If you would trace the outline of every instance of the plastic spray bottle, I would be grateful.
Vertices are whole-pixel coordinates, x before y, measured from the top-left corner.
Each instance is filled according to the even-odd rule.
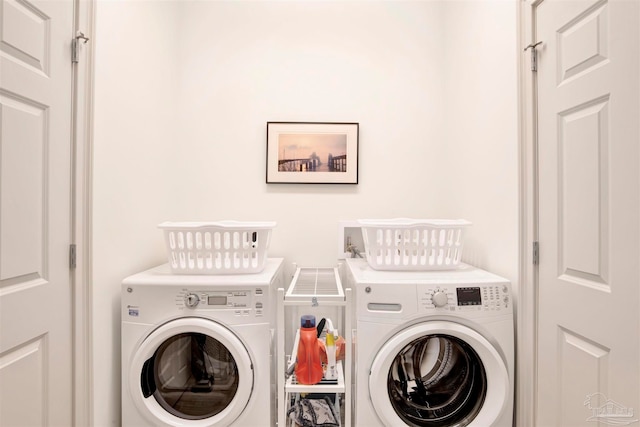
[[[328,380],[334,380],[338,378],[338,375],[336,365],[336,350],[334,338],[333,331],[328,331],[326,335],[326,343],[325,345],[327,357],[327,367],[325,377]]]

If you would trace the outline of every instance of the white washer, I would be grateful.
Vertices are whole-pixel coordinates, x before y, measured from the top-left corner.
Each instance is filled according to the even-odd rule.
[[[508,280],[468,265],[449,271],[412,272],[372,270],[363,259],[347,259],[347,286],[355,290],[355,309],[357,336],[355,361],[356,383],[356,426],[438,426],[511,427],[513,423],[514,369],[514,331],[511,286]]]
[[[172,275],[166,264],[127,278],[122,282],[122,423],[124,427],[178,426],[199,427],[218,425],[241,427],[267,425],[273,420],[274,406],[272,335],[275,319],[275,288],[283,286],[282,259],[269,259],[262,273],[235,275]]]

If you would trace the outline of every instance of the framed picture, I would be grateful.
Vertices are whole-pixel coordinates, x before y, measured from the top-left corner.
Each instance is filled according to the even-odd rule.
[[[358,184],[358,149],[359,123],[282,122],[267,122],[267,148],[266,183],[304,183],[327,184]]]

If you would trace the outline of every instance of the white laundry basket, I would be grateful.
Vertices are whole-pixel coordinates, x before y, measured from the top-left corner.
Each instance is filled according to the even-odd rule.
[[[169,264],[172,273],[179,274],[234,274],[257,273],[263,270],[266,264],[268,247],[270,242],[271,231],[275,226],[276,222],[245,222],[228,220],[215,222],[165,222],[158,225],[164,232]]]
[[[404,270],[413,271],[454,269],[460,264],[463,246],[463,230],[472,223],[465,220],[438,220],[399,218],[395,219],[381,219],[357,220],[361,225],[367,261],[374,270]]]

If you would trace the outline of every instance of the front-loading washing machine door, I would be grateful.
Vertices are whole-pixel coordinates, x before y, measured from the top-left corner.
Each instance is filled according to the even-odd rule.
[[[200,427],[214,425],[229,425],[242,413],[251,396],[253,385],[253,368],[248,351],[237,336],[227,328],[213,321],[201,318],[181,318],[160,326],[144,339],[134,355],[130,367],[129,388],[137,408],[152,425]]]
[[[384,425],[391,426],[405,425],[427,427],[478,426],[489,427],[498,419],[507,406],[509,385],[508,371],[502,357],[490,342],[474,330],[452,322],[440,321],[429,321],[409,327],[399,332],[386,342],[376,355],[371,367],[369,381],[369,391],[373,406]]]

